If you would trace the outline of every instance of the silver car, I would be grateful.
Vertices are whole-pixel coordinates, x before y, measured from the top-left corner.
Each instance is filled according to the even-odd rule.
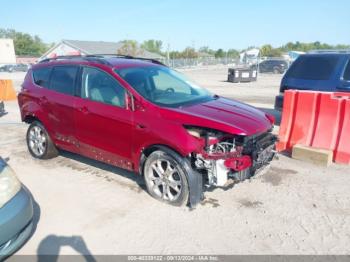
[[[33,225],[33,203],[31,194],[20,182],[13,171],[0,156],[0,261],[17,251],[26,241],[31,236]]]

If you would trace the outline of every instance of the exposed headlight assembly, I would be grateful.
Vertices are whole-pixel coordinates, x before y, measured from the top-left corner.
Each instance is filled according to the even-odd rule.
[[[0,156],[0,208],[2,207],[10,200],[19,192],[21,188],[21,184],[14,172]]]

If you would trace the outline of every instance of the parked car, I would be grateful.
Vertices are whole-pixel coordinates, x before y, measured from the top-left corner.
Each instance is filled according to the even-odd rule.
[[[240,180],[251,177],[257,169],[270,162],[274,154],[275,137],[271,132],[274,121],[273,117],[251,106],[211,94],[206,90],[192,83],[179,73],[154,60],[135,59],[131,57],[81,56],[83,57],[47,59],[33,66],[27,74],[18,97],[22,120],[30,124],[26,137],[29,150],[33,157],[43,159],[51,158],[57,156],[58,148],[70,151],[126,169],[143,175],[149,194],[155,198],[174,205],[181,205],[188,202],[192,206],[196,205],[203,197],[203,184],[210,186],[224,186],[229,178]]]
[[[280,87],[280,94],[275,99],[275,110],[282,110],[283,104],[284,91],[289,89],[318,91],[331,92],[350,92],[350,52],[342,51],[319,51],[299,56],[295,62],[291,66],[282,79]]]
[[[29,192],[20,182],[17,178],[15,174],[5,161],[0,156],[0,261],[1,261],[15,252],[25,243],[32,233],[33,221],[33,206],[31,194]]]
[[[0,68],[0,72],[8,72],[9,68],[13,65],[1,65]]]
[[[27,72],[29,68],[29,66],[25,64],[15,64],[11,65],[4,65],[0,67],[0,72]]]
[[[25,64],[17,64],[13,66],[12,66],[9,71],[10,72],[27,72],[29,68],[29,65]]]
[[[284,60],[280,59],[267,59],[269,60],[265,60],[259,63],[259,72],[262,73],[267,73],[282,74],[286,71],[288,67],[288,63]],[[257,66],[258,65],[252,65],[251,68],[256,70]]]

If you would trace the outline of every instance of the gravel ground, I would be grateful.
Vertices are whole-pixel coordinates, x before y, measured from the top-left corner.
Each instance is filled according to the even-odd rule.
[[[79,253],[104,254],[350,254],[350,167],[335,164],[328,168],[320,167],[281,155],[267,168],[252,179],[232,186],[228,190],[218,189],[205,193],[206,199],[195,210],[171,207],[154,200],[145,191],[142,179],[135,174],[69,153],[64,153],[55,159],[44,161],[33,159],[27,151],[24,139],[27,125],[20,123],[18,106],[16,102],[6,102],[6,108],[10,113],[0,118],[0,155],[6,158],[21,180],[31,191],[35,199],[35,219],[36,229],[32,237],[17,254],[75,254]],[[227,67],[195,70],[186,70],[185,74],[217,94],[237,99],[270,110],[273,106],[273,98],[278,92],[280,76],[262,75],[256,83],[234,84],[226,82]],[[12,74],[18,90],[23,74]]]

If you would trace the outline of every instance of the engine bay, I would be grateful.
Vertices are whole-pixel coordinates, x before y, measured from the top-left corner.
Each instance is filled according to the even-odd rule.
[[[214,130],[202,128],[195,128],[190,127],[187,132],[203,141],[203,146],[201,151],[192,153],[191,158],[193,167],[204,176],[205,185],[209,187],[211,186],[224,187],[230,178],[237,181],[242,181],[249,178],[254,175],[257,170],[266,165],[272,160],[275,154],[275,144],[277,137],[271,133],[272,130],[259,134],[251,136],[245,136],[233,135]]]

